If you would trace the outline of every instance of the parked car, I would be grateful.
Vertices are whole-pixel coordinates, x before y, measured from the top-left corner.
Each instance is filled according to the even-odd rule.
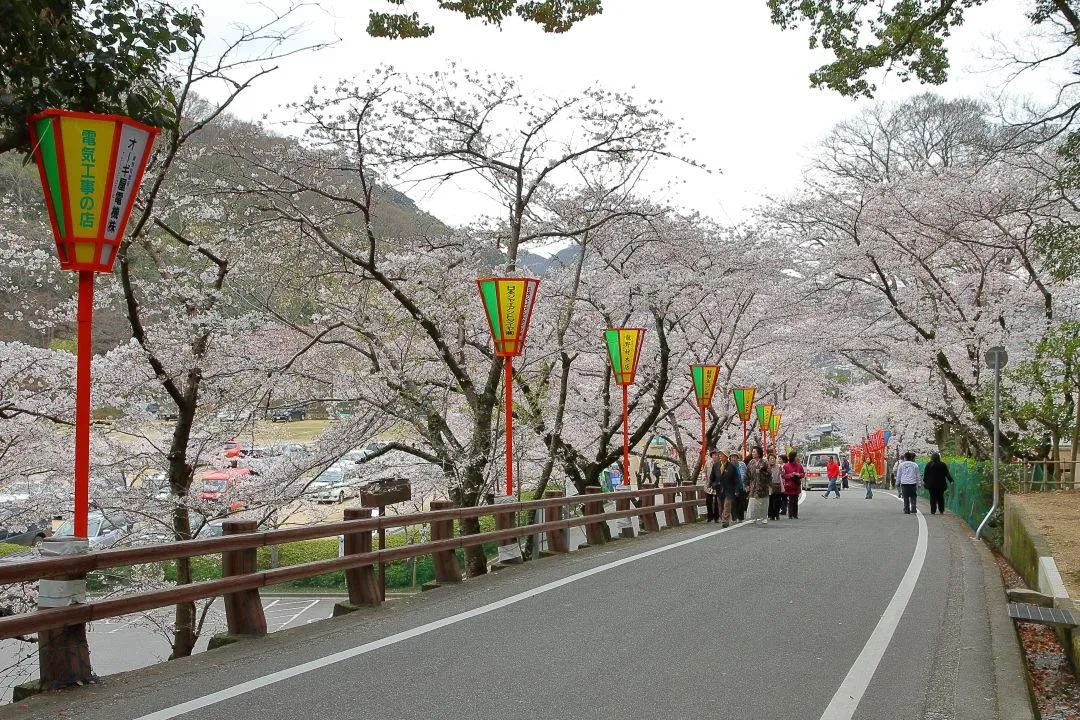
[[[308,494],[313,497],[317,503],[330,502],[342,503],[348,497],[356,497],[357,491],[353,483],[353,478],[348,477],[344,471],[337,467],[332,467],[323,471],[308,487]]]
[[[204,501],[220,501],[229,500],[229,511],[235,511],[243,508],[246,503],[243,499],[243,493],[246,479],[258,474],[249,468],[240,467],[217,470],[208,473],[201,478],[197,497]]]
[[[109,547],[117,543],[130,527],[130,524],[125,516],[116,512],[95,510],[88,513],[88,539],[90,549],[99,549]],[[53,535],[57,537],[74,537],[74,519],[67,519],[56,530]]]
[[[300,407],[284,407],[271,410],[269,414],[269,419],[273,422],[281,422],[302,421],[306,419],[306,413],[304,409]]]
[[[9,544],[20,545],[29,547],[38,545],[44,538],[52,534],[47,528],[47,523],[43,521],[40,523],[31,525],[22,529],[14,528],[10,528],[0,529],[0,543]]]
[[[375,442],[371,442],[353,449],[348,452],[341,460],[353,463],[362,463],[365,459],[369,457],[386,446],[387,442]]]
[[[806,475],[803,482],[803,486],[808,489],[819,487],[828,487],[827,466],[831,459],[841,463],[843,455],[839,448],[828,448],[808,452],[803,463]]]

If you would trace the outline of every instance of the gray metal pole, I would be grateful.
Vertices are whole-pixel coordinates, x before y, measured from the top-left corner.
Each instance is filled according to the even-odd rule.
[[[993,499],[991,508],[977,529],[975,537],[979,539],[990,518],[997,509],[999,502],[999,450],[1000,396],[999,391],[1001,370],[999,362],[995,367],[994,396],[994,425],[993,448]]]

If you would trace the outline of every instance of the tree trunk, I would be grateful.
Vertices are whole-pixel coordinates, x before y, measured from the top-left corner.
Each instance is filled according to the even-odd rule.
[[[180,603],[175,606],[175,615],[172,650],[169,660],[190,656],[193,651],[197,638],[196,625],[196,609],[194,601],[186,603]],[[178,586],[179,585],[192,583],[190,558],[180,558],[176,560]]]

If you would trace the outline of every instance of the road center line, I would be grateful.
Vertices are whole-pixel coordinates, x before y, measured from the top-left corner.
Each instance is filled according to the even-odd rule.
[[[820,720],[851,720],[895,632],[909,602],[924,563],[927,551],[928,537],[927,527],[921,511],[917,514],[918,526],[918,538],[913,556],[906,571],[890,601],[866,643],[822,715]]]
[[[738,528],[752,525],[752,523],[743,523],[713,531],[591,568],[500,600],[345,650],[275,672],[157,711],[139,717],[134,720],[168,720],[254,691],[306,673],[351,659],[498,610],[612,569],[649,557],[695,543]]]

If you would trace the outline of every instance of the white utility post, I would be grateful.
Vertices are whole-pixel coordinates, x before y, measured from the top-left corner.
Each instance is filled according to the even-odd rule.
[[[982,533],[990,518],[998,508],[1000,491],[999,474],[999,445],[1000,423],[1000,381],[1001,371],[1006,365],[1008,361],[1008,355],[1006,349],[1000,346],[993,346],[986,351],[984,358],[987,367],[994,370],[994,402],[993,435],[993,499],[991,508],[976,530],[976,539],[981,538]]]

